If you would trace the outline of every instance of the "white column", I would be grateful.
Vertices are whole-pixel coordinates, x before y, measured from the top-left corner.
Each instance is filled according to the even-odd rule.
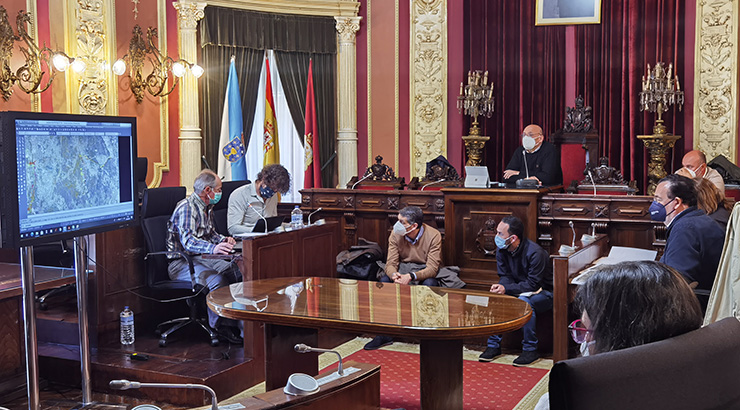
[[[338,162],[338,187],[343,188],[352,177],[358,173],[357,148],[357,102],[356,33],[359,29],[361,17],[335,17],[339,43],[338,56],[338,105],[337,105],[339,125],[337,142]]]
[[[192,191],[192,185],[195,178],[201,170],[201,130],[199,126],[199,116],[197,80],[189,70],[181,79],[179,87],[180,121],[181,126],[179,139],[180,145],[180,184],[187,187],[189,192]],[[185,1],[181,0],[172,4],[178,10],[179,34],[179,57],[191,63],[196,63],[197,49],[197,39],[196,34],[197,22],[204,17],[204,8],[207,4]]]

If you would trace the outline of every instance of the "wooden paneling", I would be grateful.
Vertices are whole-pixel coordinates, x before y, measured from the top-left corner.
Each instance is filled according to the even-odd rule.
[[[22,326],[20,322],[21,302],[21,297],[12,297],[0,301],[0,346],[3,346],[0,350],[0,380],[4,380],[8,377],[15,375],[23,371],[23,364],[21,344],[22,342]]]

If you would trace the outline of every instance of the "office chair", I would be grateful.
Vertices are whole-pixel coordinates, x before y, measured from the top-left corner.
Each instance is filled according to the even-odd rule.
[[[228,206],[229,198],[233,191],[238,188],[249,183],[249,180],[244,180],[242,181],[227,181],[222,183],[222,196],[219,202],[213,207],[214,223],[216,231],[221,234],[227,236],[231,236],[228,231],[228,224],[227,220],[228,212]]]
[[[198,317],[198,304],[204,304],[207,291],[196,283],[192,261],[188,255],[180,252],[167,252],[166,244],[167,232],[167,224],[178,202],[186,197],[186,189],[182,187],[165,187],[161,188],[148,189],[144,191],[141,218],[141,223],[147,246],[146,264],[147,270],[146,275],[148,288],[160,296],[167,298],[197,295],[199,296],[186,299],[190,309],[189,316],[171,320],[158,324],[157,329],[160,336],[159,345],[165,348],[169,336],[176,331],[192,323],[198,324],[210,337],[212,346],[217,346],[219,342],[217,334],[209,326],[207,320]],[[190,266],[191,281],[171,280],[168,273],[168,256],[174,254],[186,259]]]

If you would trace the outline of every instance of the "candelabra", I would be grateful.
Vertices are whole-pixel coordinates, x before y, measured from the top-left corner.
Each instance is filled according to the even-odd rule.
[[[143,37],[143,31],[139,25],[135,25],[132,38],[129,45],[129,52],[113,64],[112,69],[115,74],[121,76],[126,72],[126,60],[130,66],[129,76],[131,81],[130,88],[139,104],[143,101],[145,90],[155,97],[162,97],[170,94],[178,84],[179,78],[184,76],[188,68],[197,79],[204,74],[203,68],[195,64],[190,63],[183,59],[176,60],[168,56],[163,57],[156,45],[154,40],[158,35],[156,28],[148,27],[146,41]],[[152,64],[152,72],[145,77],[143,73],[145,57]],[[167,88],[170,70],[175,77],[172,87]]]
[[[653,129],[653,135],[641,135],[637,138],[642,140],[651,156],[648,166],[648,183],[647,195],[653,195],[659,181],[667,175],[665,170],[666,152],[674,146],[675,142],[682,137],[676,135],[668,134],[661,115],[668,110],[670,105],[677,105],[680,111],[684,101],[684,92],[680,90],[678,75],[673,73],[673,67],[670,63],[666,71],[664,63],[658,62],[653,69],[647,66],[647,73],[642,78],[642,90],[640,94],[640,110],[658,113]]]
[[[461,83],[460,88],[460,93],[457,100],[457,107],[459,112],[472,117],[472,123],[469,132],[471,134],[462,137],[465,143],[466,151],[468,159],[465,166],[477,166],[481,164],[485,142],[489,140],[489,137],[480,135],[480,131],[478,117],[482,115],[490,118],[494,112],[493,83],[488,84],[488,71],[483,72],[479,70],[468,72],[467,86]]]

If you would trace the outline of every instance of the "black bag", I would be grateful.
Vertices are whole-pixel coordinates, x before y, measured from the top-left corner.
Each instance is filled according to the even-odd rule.
[[[725,183],[738,184],[740,183],[740,167],[734,164],[725,157],[723,155],[719,155],[709,162],[707,165],[713,168],[722,176]]]
[[[363,238],[359,238],[358,245],[352,247],[348,250],[343,251],[338,254],[336,258],[337,266],[337,272],[340,277],[346,278],[366,280],[376,280],[379,267],[377,266],[376,261],[380,260],[384,257],[382,250],[377,243],[368,241]]]

